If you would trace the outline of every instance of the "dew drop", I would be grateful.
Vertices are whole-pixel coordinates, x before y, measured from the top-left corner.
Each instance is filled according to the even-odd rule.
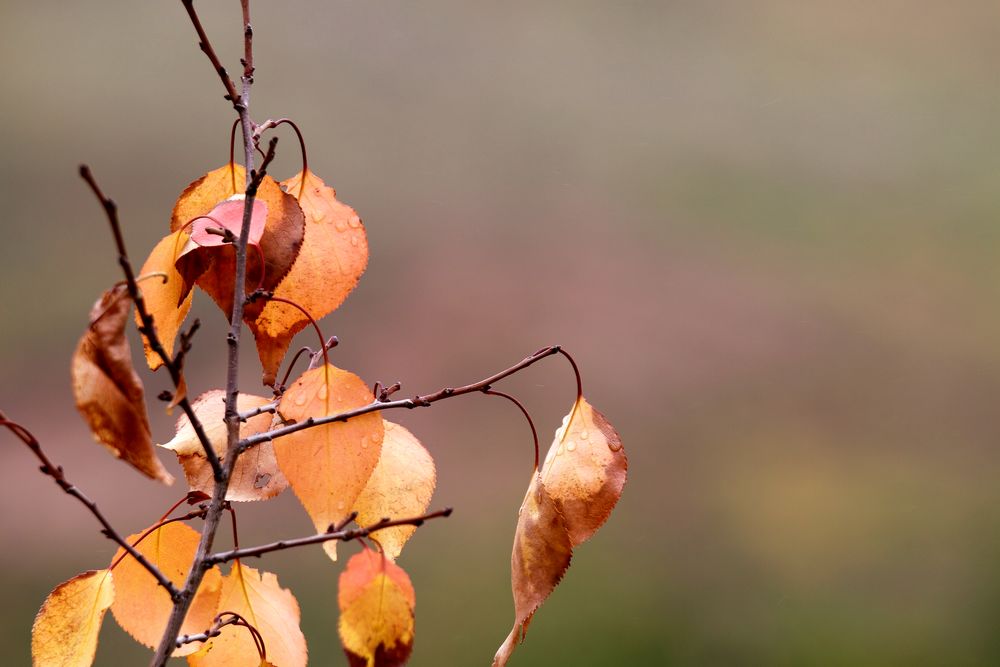
[[[299,394],[296,398],[294,402],[296,406],[302,406],[306,403],[307,399],[307,398],[305,394]]]
[[[587,440],[589,436],[589,432],[585,429],[579,433],[579,437],[583,440]]]
[[[348,227],[346,223],[342,219],[338,219],[335,224],[336,228],[338,232],[342,232],[346,231]]]
[[[367,449],[368,445],[368,442],[366,438],[362,437],[361,442],[360,440],[360,445],[362,449]]]
[[[328,395],[328,389],[325,384],[321,385],[317,392],[317,397],[321,400],[325,400]]]
[[[620,440],[609,440],[608,445],[609,449],[613,452],[617,452],[623,449],[623,445]]]
[[[345,505],[344,501],[338,501],[337,505],[337,509],[342,511],[345,507]]]
[[[353,228],[358,228],[361,226],[361,222],[359,217],[355,216],[349,220],[349,225]]]
[[[576,442],[572,441],[570,441],[566,443],[566,450],[571,452],[575,450],[577,446]]]
[[[556,456],[561,455],[564,453],[564,448],[562,444],[560,444],[556,452]]]
[[[351,245],[355,247],[359,245],[359,240],[357,236],[353,236],[351,239]]]

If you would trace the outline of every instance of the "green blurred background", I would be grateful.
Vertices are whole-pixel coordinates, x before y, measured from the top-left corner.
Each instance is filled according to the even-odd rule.
[[[581,363],[587,395],[621,431],[631,462],[629,485],[611,522],[576,554],[569,574],[536,618],[513,665],[984,665],[1000,663],[999,487],[1000,266],[997,261],[1000,163],[1000,9],[995,2],[402,2],[312,2],[257,3],[254,118],[293,116],[306,133],[312,166],[366,221],[371,249],[369,271],[352,297],[322,325],[341,339],[334,363],[414,393],[479,379],[546,344],[563,343]],[[119,204],[136,261],[165,233],[173,200],[188,182],[225,161],[231,114],[179,2],[0,3],[0,378],[0,407],[33,429],[51,453],[126,533],[144,528],[184,490],[150,483],[94,446],[73,407],[67,365],[94,298],[119,277],[105,220],[75,171],[86,160]],[[502,402],[470,397],[394,417],[419,434],[439,463],[435,506],[455,505],[455,516],[420,529],[401,559],[419,591],[414,665],[486,665],[510,628],[509,553],[516,511],[529,477],[531,440],[518,413]],[[50,588],[82,570],[106,565],[113,550],[84,511],[41,476],[24,448],[4,435],[0,497],[0,637],[8,664],[28,664],[30,621]],[[338,569],[315,548],[270,556],[263,561],[299,598],[313,665],[345,665],[335,636]],[[554,359],[504,384],[529,404],[546,442],[573,400],[572,374]],[[240,512],[244,544],[308,533],[311,523],[288,495]],[[203,294],[195,309],[204,322],[190,366],[193,393],[223,383],[223,319]],[[239,6],[234,1],[199,3],[214,45],[233,69],[240,54]],[[99,665],[145,664],[148,655],[107,617],[98,654]],[[274,174],[298,171],[297,147],[283,134]],[[247,349],[243,389],[259,390],[257,360]],[[154,436],[168,439],[172,421],[153,405]],[[166,378],[151,376],[146,391],[155,397]]]

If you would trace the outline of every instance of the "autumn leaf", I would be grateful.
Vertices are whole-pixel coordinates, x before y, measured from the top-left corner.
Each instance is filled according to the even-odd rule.
[[[339,523],[349,515],[379,460],[384,434],[382,419],[376,411],[342,422],[337,422],[301,430],[277,439],[273,446],[280,467],[319,532],[325,532],[330,525]],[[337,414],[371,403],[372,392],[356,375],[328,364],[304,372],[284,393],[278,408],[279,415],[286,421],[300,422],[309,418]],[[336,541],[327,541],[323,549],[336,561]]]
[[[239,614],[259,632],[264,641],[268,662],[275,667],[304,667],[307,661],[307,645],[299,626],[300,613],[297,601],[289,590],[281,588],[274,574],[255,570],[236,561],[228,576],[223,580],[221,593],[218,600],[217,610]],[[198,652],[188,657],[190,667],[231,667],[262,664],[251,635],[243,628],[227,624],[219,636],[208,640]]]
[[[107,570],[93,570],[78,575],[56,587],[45,600],[35,620],[32,631],[32,658],[34,667],[89,667],[94,661],[100,631],[104,616],[115,596],[112,573]]]
[[[119,562],[114,567],[116,594],[111,610],[118,624],[138,642],[151,648],[157,648],[173,608],[171,596],[142,565],[124,551],[120,548],[111,563]],[[144,532],[129,536],[126,540],[175,585],[182,588],[195,555],[201,534],[181,522],[172,522],[155,529],[140,542]],[[217,567],[207,571],[181,627],[180,634],[200,633],[210,626],[215,615],[222,577]],[[194,645],[185,645],[175,650],[173,656],[183,656],[194,652],[198,647]]]
[[[408,575],[398,566],[374,551],[366,549],[351,558],[339,579],[338,601],[341,613],[338,627],[343,646],[351,667],[395,667],[405,664],[412,651],[414,636],[414,619],[415,593]]]
[[[71,363],[71,375],[76,406],[88,424],[96,440],[120,458],[151,478],[170,484],[174,480],[157,458],[152,444],[142,383],[132,364],[130,347],[125,336],[125,329],[131,303],[123,286],[118,286],[106,292],[91,310],[89,327],[79,342]]]
[[[229,163],[220,168],[210,171],[187,186],[176,202],[172,212],[170,228],[171,232],[176,232],[191,220],[205,214],[221,202],[234,195],[245,192],[246,172],[244,166],[234,163]]]
[[[373,524],[384,517],[398,518],[422,515],[429,505],[436,483],[436,476],[434,462],[430,454],[408,430],[401,426],[388,421],[383,421],[385,435],[378,463],[354,505],[354,509],[358,512],[357,522],[361,525]],[[372,534],[370,538],[380,544],[386,556],[392,560],[398,558],[403,546],[416,530],[415,525],[389,527]]]
[[[493,667],[504,667],[517,644],[523,640],[532,616],[560,581],[569,564],[573,549],[593,535],[607,519],[621,495],[627,472],[627,459],[619,436],[610,423],[581,396],[556,433],[541,470],[534,474],[519,514],[512,553],[512,587],[515,604],[515,625],[494,658]]]
[[[249,501],[264,500],[276,496],[287,487],[287,481],[277,463],[272,444],[265,442],[240,455],[232,472],[226,498],[231,501]],[[214,488],[213,470],[204,454],[201,442],[185,414],[178,419],[176,434],[172,440],[159,446],[175,451],[191,489],[211,495]],[[202,395],[191,405],[216,453],[222,461],[226,452],[227,430],[224,422],[225,394],[224,390],[212,390]],[[272,415],[265,413],[248,419],[240,428],[240,438],[270,430]],[[250,394],[240,393],[237,400],[237,410],[245,412],[269,403],[271,399]]]
[[[166,278],[160,279],[153,277],[138,283],[147,310],[152,316],[157,337],[168,354],[172,354],[176,337],[191,307],[192,297],[189,290],[184,294],[184,280],[175,267],[175,253],[187,242],[187,235],[183,232],[175,232],[165,237],[155,246],[143,266],[140,275],[163,274]],[[162,364],[162,360],[149,344],[147,338],[143,336],[146,360],[150,369],[156,371]],[[141,327],[141,323],[136,313],[136,323]]]
[[[353,209],[337,200],[335,191],[310,171],[304,171],[281,183],[282,188],[297,199],[305,215],[305,234],[301,249],[289,272],[274,290],[275,296],[294,301],[317,321],[336,309],[354,288],[365,269],[368,259],[367,239],[362,222]],[[259,316],[250,326],[255,337],[264,372],[264,383],[273,386],[278,368],[294,336],[309,324],[309,319],[299,310],[285,303],[272,301],[266,304]]]

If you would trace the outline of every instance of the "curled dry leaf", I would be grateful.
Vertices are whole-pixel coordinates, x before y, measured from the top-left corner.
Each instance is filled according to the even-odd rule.
[[[132,364],[130,347],[125,336],[125,328],[131,306],[124,285],[108,290],[91,310],[89,327],[80,341],[74,354],[71,366],[71,375],[76,406],[88,424],[96,440],[120,458],[151,478],[170,484],[174,480],[157,458],[152,443],[144,398],[143,385]]]
[[[118,624],[139,643],[152,648],[158,645],[173,608],[171,596],[142,565],[128,554],[114,568],[116,595],[111,610]],[[200,537],[199,533],[185,524],[174,522],[156,528],[139,543],[144,532],[129,536],[127,540],[174,584],[181,589],[194,559]],[[215,615],[222,577],[218,568],[213,568],[206,573],[180,630],[180,634],[198,633],[210,626]],[[189,644],[175,650],[173,656],[183,656],[194,652],[199,647]],[[120,548],[111,563],[118,560],[125,552]]]
[[[319,532],[325,532],[330,525],[339,523],[348,516],[378,463],[384,437],[384,428],[379,412],[366,414],[349,420],[301,430],[275,440],[274,447],[279,466]],[[309,418],[338,414],[370,403],[372,397],[369,387],[356,375],[327,364],[304,372],[283,395],[277,411],[286,422],[299,422]],[[336,561],[336,541],[324,542],[324,550]]]
[[[341,613],[338,626],[342,643],[351,667],[395,667],[405,664],[412,651],[414,636],[414,619],[415,593],[408,575],[398,566],[374,551],[366,549],[351,558],[339,579],[338,601]]]
[[[32,631],[32,658],[34,667],[89,667],[94,661],[100,631],[105,613],[112,603],[115,593],[112,574],[107,570],[96,570],[83,573],[57,586],[46,599],[35,619]]]
[[[383,420],[385,435],[378,463],[354,505],[354,509],[358,512],[357,522],[361,525],[369,525],[385,517],[398,518],[422,515],[428,508],[436,483],[434,460],[413,434],[402,426]],[[403,546],[416,530],[416,526],[395,526],[374,532],[370,538],[380,544],[386,556],[392,560],[398,558]]]
[[[225,499],[232,501],[256,501],[275,497],[289,485],[278,465],[272,443],[263,443],[239,455],[232,474]],[[185,414],[178,419],[176,434],[172,440],[159,446],[175,451],[191,489],[211,495],[214,488],[213,472],[203,451],[201,443]],[[223,460],[226,451],[227,431],[224,421],[225,395],[224,390],[213,390],[201,395],[192,406],[216,454]],[[272,420],[272,415],[265,413],[251,418],[240,426],[240,438],[269,430]],[[237,409],[243,413],[271,402],[269,398],[241,393],[237,400]]]
[[[493,667],[504,667],[516,646],[523,640],[532,616],[556,586],[569,565],[573,549],[594,534],[607,519],[621,495],[627,472],[627,459],[619,436],[607,420],[581,396],[557,432],[540,472],[535,472],[520,510],[512,554],[512,587],[515,604],[515,625],[494,658]]]
[[[216,613],[229,612],[239,614],[259,632],[264,641],[268,662],[275,667],[305,667],[307,660],[307,646],[299,625],[300,613],[297,601],[289,590],[281,588],[274,574],[255,570],[236,561],[228,576],[224,579]],[[227,624],[218,637],[209,639],[199,650],[188,658],[191,667],[231,667],[263,664],[250,634],[245,628]],[[210,622],[202,627],[201,631],[210,626]]]
[[[166,275],[164,279],[151,278],[138,283],[148,312],[152,315],[157,336],[166,351],[172,354],[178,332],[191,307],[192,297],[189,290],[184,294],[184,280],[175,267],[176,255],[187,241],[187,235],[183,232],[175,232],[162,239],[154,248],[141,269],[140,275],[159,273]],[[147,364],[151,370],[156,370],[163,364],[160,357],[150,346],[147,338],[143,335],[143,340]],[[137,313],[136,324],[141,326]]]
[[[296,197],[305,215],[305,234],[301,249],[291,269],[274,290],[274,295],[296,302],[317,321],[336,309],[354,288],[367,265],[368,249],[366,234],[360,218],[352,208],[337,200],[335,191],[310,171],[300,173],[280,184],[287,193]],[[284,303],[273,301],[267,303],[257,319],[250,324],[264,370],[264,384],[274,385],[277,371],[293,337],[310,322],[300,310]]]

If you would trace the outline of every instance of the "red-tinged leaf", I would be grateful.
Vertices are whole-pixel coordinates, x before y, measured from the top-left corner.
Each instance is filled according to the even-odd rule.
[[[346,422],[338,422],[302,430],[275,440],[274,447],[279,466],[319,532],[325,532],[329,525],[339,523],[349,515],[379,460],[384,434],[382,419],[377,412],[353,418]],[[310,418],[337,414],[371,403],[371,391],[362,380],[353,374],[330,365],[325,365],[305,372],[284,394],[277,410],[284,420],[299,422]],[[336,561],[336,541],[327,541],[323,549]]]
[[[504,667],[516,646],[523,640],[532,616],[552,591],[569,565],[573,548],[590,538],[607,519],[620,497],[627,475],[627,459],[619,436],[609,422],[581,396],[556,433],[540,473],[534,475],[519,514],[512,555],[512,587],[515,604],[515,625],[494,658],[494,667]]]
[[[151,478],[170,484],[174,480],[157,458],[152,444],[142,383],[132,364],[130,347],[124,334],[131,304],[123,285],[105,292],[90,313],[90,326],[81,339],[74,354],[71,366],[71,373],[76,406],[88,424],[96,440],[120,458]]]
[[[277,463],[271,443],[263,443],[241,454],[233,470],[226,496],[229,501],[252,501],[269,499],[277,495],[287,487],[287,481]],[[175,438],[159,446],[175,451],[191,489],[211,494],[214,488],[214,477],[200,441],[186,415],[181,415],[178,420]],[[201,396],[191,405],[216,453],[222,461],[226,452],[227,430],[224,422],[225,394],[224,390],[212,390]],[[240,428],[240,438],[269,430],[272,420],[272,415],[265,413],[248,419]],[[237,400],[237,409],[243,413],[271,402],[269,398],[241,393]]]
[[[190,240],[200,247],[219,247],[227,244],[224,235],[219,233],[227,231],[234,237],[239,237],[241,232],[246,198],[244,194],[236,194],[218,204],[208,213],[193,220],[189,229]],[[267,215],[267,205],[260,199],[255,199],[252,206],[250,227],[248,237],[248,245],[258,246],[264,232]]]
[[[353,506],[358,513],[357,522],[361,525],[373,524],[384,517],[403,518],[421,515],[427,510],[436,484],[436,475],[434,462],[430,454],[408,430],[401,426],[388,421],[383,421],[385,435],[379,460],[365,487]],[[380,530],[372,534],[370,539],[378,542],[389,559],[394,560],[398,557],[404,545],[416,530],[416,526],[396,526]]]
[[[397,667],[406,663],[412,651],[414,636],[414,618],[415,594],[408,575],[398,566],[374,551],[366,549],[351,558],[340,576],[338,599],[341,614],[338,626],[343,646],[351,667]]]
[[[157,648],[173,608],[173,603],[169,594],[144,567],[128,554],[114,568],[116,595],[111,607],[113,615],[120,626],[138,642],[151,648]],[[177,521],[155,529],[140,542],[144,532],[129,536],[126,541],[136,545],[136,550],[161,571],[177,588],[182,588],[197,549],[200,538],[199,532]],[[212,568],[206,574],[181,627],[180,634],[201,633],[210,626],[215,615],[222,578],[218,568]],[[185,656],[199,649],[196,645],[187,644],[175,650],[173,656]],[[125,552],[120,548],[111,563],[117,561]]]
[[[368,259],[368,246],[364,227],[357,213],[350,207],[337,200],[335,191],[309,170],[282,182],[281,187],[288,193],[296,197],[305,215],[305,234],[301,249],[291,269],[274,291],[275,296],[294,301],[317,321],[337,308],[354,288],[365,269]],[[249,325],[255,337],[264,372],[264,383],[273,386],[277,371],[293,337],[310,322],[300,310],[282,302],[272,301],[266,304],[257,319]]]
[[[169,234],[155,246],[141,269],[140,275],[163,273],[166,279],[150,278],[138,283],[147,310],[153,317],[157,337],[168,354],[172,354],[175,340],[180,328],[190,309],[192,300],[190,290],[184,291],[184,280],[175,267],[176,255],[187,241],[187,235],[182,232]],[[147,363],[150,369],[156,371],[162,364],[161,358],[150,346],[147,338],[143,335],[143,341]],[[141,326],[137,313],[135,322]]]
[[[115,596],[115,590],[111,573],[107,570],[96,570],[83,573],[57,586],[46,599],[35,620],[32,631],[32,658],[34,667],[87,667],[93,664],[103,619]]]
[[[261,634],[266,649],[267,663],[262,662],[252,638],[246,628],[230,625],[224,626],[219,636],[208,640],[198,652],[188,657],[190,667],[234,667],[269,663],[275,667],[305,667],[307,660],[307,645],[299,626],[300,613],[297,601],[289,590],[281,588],[275,575],[267,572],[260,572],[237,562],[223,582],[217,611],[238,613]]]

